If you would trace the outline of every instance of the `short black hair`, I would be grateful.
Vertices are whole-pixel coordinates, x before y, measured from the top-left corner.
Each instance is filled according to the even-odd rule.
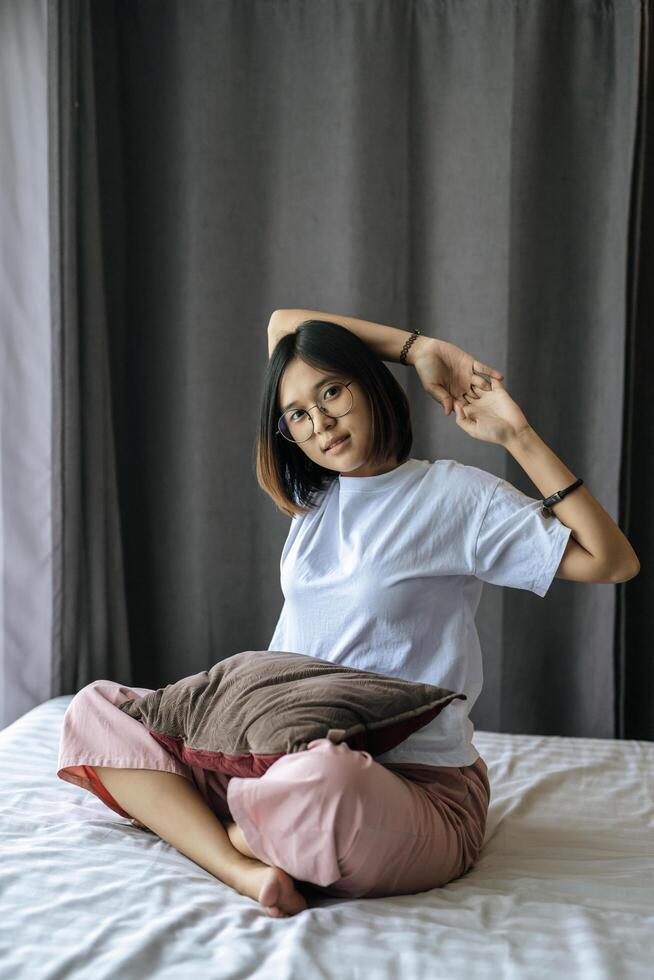
[[[319,370],[348,376],[357,381],[368,396],[372,418],[372,442],[369,463],[379,464],[397,457],[398,466],[409,458],[413,440],[409,402],[403,389],[381,359],[353,332],[332,321],[309,319],[300,323],[296,329],[282,336],[268,361],[261,398],[259,432],[255,448],[257,481],[281,511],[290,516],[306,513],[314,507],[312,496],[327,488],[338,477],[338,473],[316,464],[296,445],[280,435],[277,428],[281,412],[279,401],[280,380],[287,365],[296,358]]]

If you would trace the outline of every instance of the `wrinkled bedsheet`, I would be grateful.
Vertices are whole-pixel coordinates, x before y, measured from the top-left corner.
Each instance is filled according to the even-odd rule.
[[[256,902],[232,890],[166,843],[111,811],[95,795],[55,777],[60,726],[71,695],[44,702],[0,733],[0,980],[119,980],[223,978],[376,980],[439,977],[451,980],[566,977],[593,980],[638,980],[651,975],[654,961],[654,743],[475,732],[474,744],[488,765],[492,793],[484,848],[477,864],[468,874],[444,887],[416,895],[354,900],[318,896],[307,911],[286,919],[271,919]]]

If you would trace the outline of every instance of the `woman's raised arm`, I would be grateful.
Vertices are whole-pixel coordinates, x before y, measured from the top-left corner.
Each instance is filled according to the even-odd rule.
[[[500,380],[504,379],[503,373],[474,358],[456,345],[442,339],[418,335],[407,351],[406,363],[415,367],[425,391],[440,403],[446,416],[453,410],[455,398],[461,397],[464,392],[474,399],[478,397],[470,387],[473,380],[483,388],[490,387],[486,380],[481,385],[475,371]],[[274,311],[268,324],[269,355],[270,359],[278,341],[287,333],[294,332],[301,322],[311,319],[332,321],[353,332],[369,346],[382,360],[398,363],[403,347],[412,332],[383,324],[331,313],[301,309],[280,309]]]
[[[403,346],[411,332],[378,323],[332,313],[299,309],[280,309],[273,312],[269,322],[268,331],[275,338],[269,353],[271,353],[281,336],[294,331],[301,322],[311,319],[332,321],[351,331],[367,344],[383,361],[398,362]],[[413,365],[415,356],[431,338],[418,335],[406,354],[406,363]]]

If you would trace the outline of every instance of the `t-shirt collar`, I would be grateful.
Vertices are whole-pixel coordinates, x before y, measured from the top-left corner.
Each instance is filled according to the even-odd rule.
[[[356,477],[339,474],[339,492],[354,492],[375,491],[385,489],[401,481],[416,462],[414,459],[410,458],[392,470],[377,475]]]

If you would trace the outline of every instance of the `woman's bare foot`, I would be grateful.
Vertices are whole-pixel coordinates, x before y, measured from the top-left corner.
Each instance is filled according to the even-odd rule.
[[[308,904],[302,895],[296,889],[294,879],[281,868],[273,866],[264,866],[263,869],[258,867],[251,872],[244,882],[246,889],[245,893],[259,902],[265,909],[269,916],[277,918],[288,917],[308,908]]]

